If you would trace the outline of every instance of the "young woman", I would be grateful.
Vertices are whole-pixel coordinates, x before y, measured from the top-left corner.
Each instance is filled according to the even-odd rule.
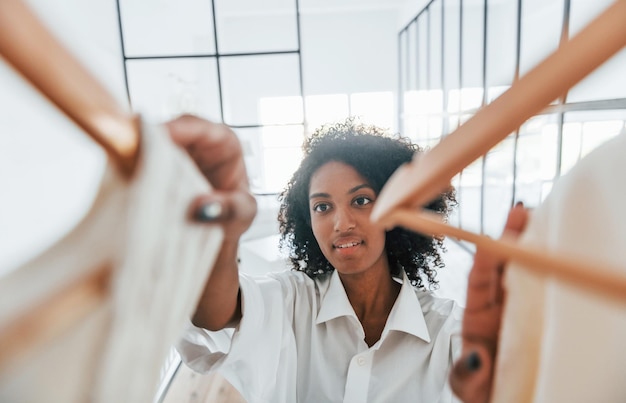
[[[446,402],[455,401],[447,382],[451,365],[459,354],[462,311],[453,301],[437,298],[429,290],[437,285],[436,270],[442,267],[442,239],[426,237],[398,228],[388,231],[371,223],[369,217],[379,192],[394,171],[421,150],[407,141],[386,136],[379,129],[356,125],[350,121],[321,129],[306,140],[304,159],[280,197],[281,205],[279,216],[282,247],[288,251],[293,270],[252,278],[237,272],[237,240],[251,223],[257,208],[248,190],[240,147],[234,135],[227,128],[189,117],[170,123],[173,139],[186,148],[218,191],[214,196],[198,198],[194,208],[196,220],[222,223],[226,234],[224,243],[193,320],[194,325],[213,331],[235,327],[229,352],[198,353],[194,348],[181,348],[185,361],[204,360],[205,368],[218,371],[235,386],[249,402]],[[450,189],[427,207],[446,216],[455,204],[454,191]]]

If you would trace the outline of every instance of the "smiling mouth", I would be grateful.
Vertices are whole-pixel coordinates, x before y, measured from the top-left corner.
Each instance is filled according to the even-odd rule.
[[[349,243],[338,245],[333,246],[338,249],[343,249],[357,246],[361,244],[361,242],[351,242]]]

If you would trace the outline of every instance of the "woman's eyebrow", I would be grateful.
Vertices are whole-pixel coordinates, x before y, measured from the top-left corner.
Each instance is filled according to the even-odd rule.
[[[375,190],[368,184],[362,184],[351,188],[348,192],[348,194],[354,193],[361,189],[366,188],[370,188],[368,189]]]
[[[319,197],[326,198],[330,198],[330,195],[327,193],[314,193],[309,196],[309,199],[311,199]]]
[[[373,189],[370,185],[366,184],[361,184],[349,189],[347,193],[350,194],[354,193],[361,189],[366,188],[373,190]],[[326,198],[330,198],[330,194],[321,192],[317,192],[319,193],[314,193],[309,196],[309,199],[311,199],[319,197]]]

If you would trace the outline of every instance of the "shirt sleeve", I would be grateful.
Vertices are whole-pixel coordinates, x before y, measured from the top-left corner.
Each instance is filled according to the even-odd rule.
[[[242,318],[235,331],[226,329],[219,332],[211,332],[190,326],[178,344],[177,348],[184,362],[191,368],[199,372],[217,371],[229,381],[242,395],[247,401],[264,402],[281,402],[294,401],[296,380],[296,347],[291,323],[292,317],[289,301],[293,296],[293,292],[284,286],[290,282],[283,282],[274,277],[253,277],[240,273],[240,286],[242,302]]]

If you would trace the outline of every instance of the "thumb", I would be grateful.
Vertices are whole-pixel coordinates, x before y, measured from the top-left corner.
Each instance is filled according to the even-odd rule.
[[[467,353],[455,363],[449,376],[450,385],[455,394],[465,403],[488,403],[491,390],[493,362],[491,356],[482,344],[477,344],[465,349]]]

